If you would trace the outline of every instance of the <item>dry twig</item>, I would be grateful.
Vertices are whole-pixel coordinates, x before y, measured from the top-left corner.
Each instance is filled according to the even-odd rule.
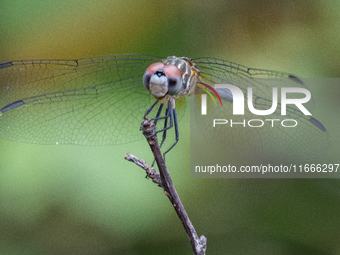
[[[188,216],[180,199],[171,179],[170,175],[168,171],[161,153],[157,138],[155,124],[147,119],[142,123],[142,129],[144,136],[145,136],[152,151],[158,167],[159,169],[159,173],[153,168],[147,165],[144,160],[139,159],[131,154],[127,154],[125,158],[139,166],[145,170],[148,177],[150,177],[153,181],[155,183],[162,187],[165,193],[171,202],[186,231],[191,243],[195,255],[205,255],[207,240],[207,238],[203,235],[199,238]]]

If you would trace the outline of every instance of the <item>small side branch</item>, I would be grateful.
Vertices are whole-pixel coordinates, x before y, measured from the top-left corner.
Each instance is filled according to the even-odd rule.
[[[148,177],[155,183],[162,187],[161,185],[162,185],[160,177],[160,174],[152,167],[148,166],[144,160],[140,159],[133,155],[129,153],[128,152],[125,156],[125,159],[136,164],[138,166],[144,169]]]
[[[199,238],[186,212],[182,203],[174,186],[169,173],[166,166],[160,150],[156,133],[156,129],[154,123],[146,119],[142,124],[142,129],[143,133],[146,138],[151,149],[159,169],[159,173],[154,169],[146,164],[144,160],[139,159],[131,154],[127,154],[124,158],[134,163],[145,170],[148,177],[150,177],[153,181],[155,183],[162,187],[165,193],[171,202],[186,231],[191,243],[195,255],[205,255],[207,240],[207,238],[203,235]]]

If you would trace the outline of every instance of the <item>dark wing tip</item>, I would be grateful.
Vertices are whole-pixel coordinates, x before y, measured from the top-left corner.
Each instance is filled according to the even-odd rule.
[[[23,100],[18,100],[20,101],[16,101],[9,104],[4,107],[0,110],[1,112],[5,112],[9,110],[13,109],[24,104]]]
[[[316,119],[312,117],[311,118],[309,121],[315,126],[324,132],[328,132],[327,131],[325,127],[321,122]]]
[[[294,81],[301,84],[305,84],[301,81],[303,80],[301,80],[295,76],[293,75],[289,75],[288,77]]]
[[[4,68],[8,67],[13,66],[13,63],[11,62],[2,62],[4,63],[0,63],[0,68]]]

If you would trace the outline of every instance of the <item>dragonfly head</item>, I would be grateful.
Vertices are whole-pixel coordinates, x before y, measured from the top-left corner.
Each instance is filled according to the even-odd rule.
[[[143,83],[146,89],[150,91],[155,98],[160,99],[164,98],[167,95],[175,96],[181,91],[183,86],[182,75],[181,71],[175,66],[170,64],[168,65],[158,62],[154,63],[147,68],[143,76]]]

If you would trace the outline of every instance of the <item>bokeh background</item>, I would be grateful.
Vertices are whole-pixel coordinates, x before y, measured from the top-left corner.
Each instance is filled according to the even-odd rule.
[[[302,77],[340,77],[340,3],[336,1],[296,0],[281,1],[277,0],[182,1],[82,0],[39,1],[1,0],[0,5],[0,62],[25,59],[70,59],[116,53],[143,53],[165,56],[172,55],[194,57],[208,56],[222,58],[248,66],[289,72]],[[124,160],[125,153],[129,152],[150,161],[152,157],[144,141],[118,146],[92,147],[68,146],[41,146],[0,140],[0,254],[193,254],[185,232],[172,207],[160,188],[144,178],[144,172]],[[338,179],[191,179],[189,169],[189,109],[180,123],[181,141],[166,159],[177,189],[199,235],[204,234],[208,239],[208,254],[340,254],[340,189]],[[315,95],[319,107],[338,104],[339,93],[321,87]],[[337,135],[338,118],[317,116],[329,129],[333,145],[340,141]],[[339,151],[330,149],[332,160],[339,160]],[[338,108],[329,110],[335,113]]]

